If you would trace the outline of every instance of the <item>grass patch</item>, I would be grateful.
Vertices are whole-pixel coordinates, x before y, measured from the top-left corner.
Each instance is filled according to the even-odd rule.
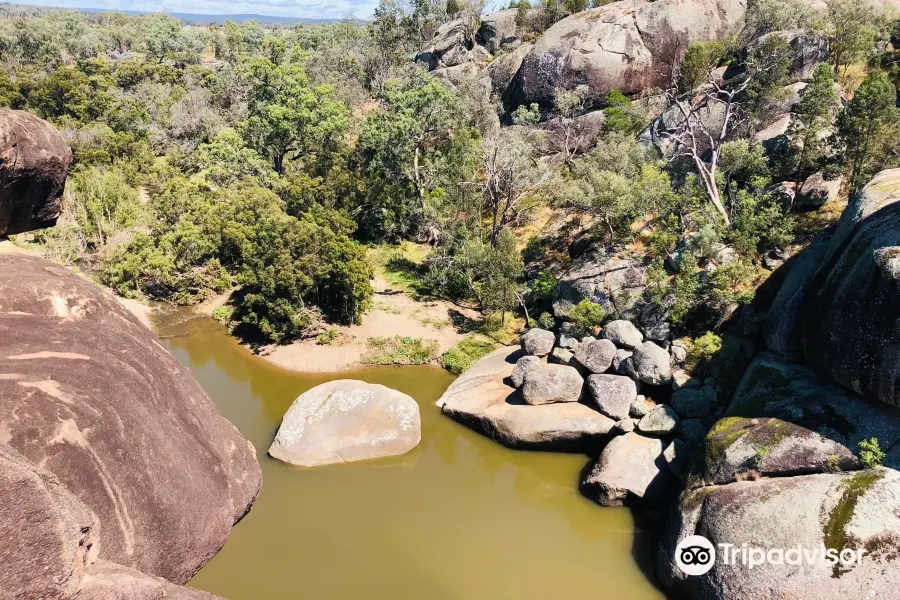
[[[212,311],[211,316],[216,320],[225,325],[229,325],[234,319],[235,308],[230,305],[225,305],[217,308]]]
[[[373,308],[384,312],[390,314],[401,314],[402,312],[400,309],[392,305],[382,301],[375,301]]]
[[[328,329],[328,330],[320,334],[316,338],[316,345],[329,345],[343,346],[353,338],[335,329]]]
[[[441,361],[444,368],[455,374],[459,375],[468,369],[471,365],[497,348],[499,344],[492,340],[479,335],[468,335],[455,346],[442,355]]]
[[[470,332],[480,334],[502,345],[511,345],[525,327],[525,319],[509,312],[505,313],[505,317],[499,312],[494,312],[484,316],[482,320],[475,322],[468,328]]]
[[[372,247],[368,252],[377,274],[387,281],[393,289],[413,295],[430,295],[431,291],[424,281],[425,270],[424,262],[429,250],[428,245],[404,241],[398,245],[391,245],[383,244]]]
[[[436,340],[416,338],[412,337],[394,336],[396,337],[379,337],[371,338],[367,341],[368,351],[363,358],[364,363],[376,365],[419,365],[429,363],[437,357],[438,345]]]

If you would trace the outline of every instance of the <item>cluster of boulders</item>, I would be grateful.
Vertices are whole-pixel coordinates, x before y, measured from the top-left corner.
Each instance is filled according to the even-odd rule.
[[[582,492],[602,505],[638,504],[650,508],[659,506],[677,490],[678,480],[684,476],[688,461],[708,430],[714,414],[721,409],[714,380],[690,377],[681,369],[687,357],[683,343],[661,345],[645,339],[644,334],[628,320],[617,320],[607,323],[597,339],[592,336],[578,338],[541,329],[531,329],[521,337],[521,348],[503,348],[477,363],[449,388],[438,402],[444,413],[511,447],[578,451],[600,457],[582,482]]]
[[[107,600],[213,599],[210,594],[181,587],[222,548],[232,526],[250,510],[261,487],[261,472],[252,446],[221,414],[189,372],[177,362],[152,333],[107,292],[71,272],[38,258],[19,254],[0,254],[0,431],[0,527],[5,547],[0,553],[0,599]],[[31,115],[0,110],[0,139],[4,144],[0,173],[0,235],[51,225],[55,220],[71,154],[51,125]]]
[[[528,27],[517,21],[517,9],[507,9],[484,16],[474,37],[467,29],[463,20],[450,21],[437,29],[432,44],[416,57],[440,76],[452,81],[464,73],[480,77],[509,108],[536,103],[544,107],[552,107],[558,89],[570,89],[586,83],[590,91],[589,102],[600,102],[610,90],[617,89],[627,94],[636,94],[664,84],[669,73],[690,42],[722,39],[733,32],[745,13],[746,5],[742,0],[637,0],[633,2],[617,2],[571,15],[552,25],[533,43],[524,39]]]

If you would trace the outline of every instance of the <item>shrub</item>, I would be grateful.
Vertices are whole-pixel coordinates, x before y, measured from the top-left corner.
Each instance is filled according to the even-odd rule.
[[[707,363],[722,350],[723,342],[722,338],[709,330],[706,333],[692,340],[687,345],[687,358],[685,362],[685,367],[688,372],[694,372],[698,367]]]
[[[537,326],[543,329],[550,330],[554,329],[555,323],[555,319],[551,313],[547,312],[542,312],[537,321]]]
[[[389,365],[393,364],[406,365],[416,365],[425,364],[436,358],[438,347],[436,340],[423,340],[419,338],[397,336],[395,337],[380,337],[370,338],[367,343],[369,351],[364,358],[365,363],[377,365]]]
[[[532,294],[535,302],[542,303],[552,299],[555,295],[557,287],[557,280],[552,274],[546,271],[541,271],[536,278],[532,287]]]
[[[333,342],[341,337],[341,333],[336,330],[332,328],[320,334],[316,338],[316,345],[331,345]]]
[[[589,330],[601,326],[606,315],[604,309],[598,304],[592,302],[588,299],[582,299],[572,310],[570,315],[572,322],[578,329]]]
[[[443,354],[441,358],[442,366],[451,372],[458,375],[464,372],[475,362],[491,352],[497,347],[496,343],[490,340],[486,340],[473,336],[467,336],[455,346]]]
[[[233,319],[235,311],[234,307],[226,304],[225,306],[221,306],[213,310],[211,314],[212,318],[226,325],[231,323]]]
[[[872,437],[868,440],[862,440],[859,444],[860,451],[859,456],[862,466],[867,469],[873,468],[881,465],[885,457],[885,452],[881,450],[879,443],[877,438]]]

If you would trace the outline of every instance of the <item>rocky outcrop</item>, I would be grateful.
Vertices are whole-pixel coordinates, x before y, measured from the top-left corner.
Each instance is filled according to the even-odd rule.
[[[55,225],[61,210],[61,201],[68,169],[72,159],[72,152],[57,131],[50,124],[34,115],[21,111],[0,108],[0,237]]]
[[[665,85],[669,73],[690,42],[720,39],[732,32],[744,14],[746,6],[742,0],[639,0],[635,2],[617,2],[574,14],[561,20],[545,31],[523,62],[513,86],[513,104],[538,103],[547,107],[552,106],[556,88],[570,89],[582,84],[590,86],[591,100],[600,101],[612,88],[630,94]]]
[[[644,293],[647,285],[647,267],[642,257],[631,257],[605,248],[585,253],[575,259],[567,270],[560,275],[554,311],[555,316],[566,321],[569,317],[568,311],[579,302],[585,299],[601,305],[610,320],[623,319],[642,323],[641,312],[645,305]]]
[[[808,81],[817,65],[828,60],[828,41],[824,37],[802,30],[787,30],[773,32],[765,35],[760,38],[747,49],[750,50],[765,42],[768,38],[776,36],[785,40],[791,48],[791,61],[788,68],[788,75],[792,82]]]
[[[495,54],[504,49],[516,46],[521,42],[517,20],[518,9],[513,8],[497,11],[483,16],[475,39],[486,48],[490,53]]]
[[[510,52],[502,55],[490,62],[486,69],[487,74],[490,79],[493,91],[499,96],[502,96],[509,86],[521,66],[522,62],[534,46],[532,43],[522,43]]]
[[[620,320],[615,320],[606,324],[603,329],[602,335],[605,339],[609,340],[619,347],[633,350],[639,347],[643,342],[643,335],[630,321]]]
[[[702,456],[691,478],[691,486],[728,483],[747,478],[751,473],[763,476],[789,476],[861,469],[857,454],[860,441],[876,438],[883,449],[889,450],[900,442],[900,410],[865,400],[821,379],[811,370],[797,363],[789,363],[770,353],[763,353],[754,361],[746,372],[725,415],[707,435]]]
[[[576,362],[580,365],[588,372],[598,374],[606,372],[610,367],[618,349],[611,341],[604,339],[587,342],[581,345],[576,352],[574,357]]]
[[[76,600],[224,600],[206,592],[174,585],[164,579],[150,576],[130,568],[106,561],[98,561],[85,575],[82,587]]]
[[[563,450],[591,453],[595,452],[609,439],[614,422],[596,410],[580,402],[559,403],[540,406],[527,406],[517,391],[508,382],[520,352],[517,348],[505,347],[497,350],[477,362],[452,384],[437,402],[444,414],[509,447],[525,449]]]
[[[843,213],[822,263],[807,287],[801,309],[800,336],[805,357],[811,365],[850,390],[900,407],[900,331],[897,309],[900,304],[900,169],[882,171],[854,197]]]
[[[37,258],[9,254],[0,258],[0,335],[0,442],[12,447],[27,460],[58,477],[59,482],[92,511],[102,525],[99,557],[183,584],[222,547],[232,525],[248,511],[260,490],[261,474],[252,446],[224,419],[192,376],[163,348],[152,333],[107,293],[67,270]]]
[[[524,401],[528,404],[533,406],[547,404],[576,402],[582,397],[584,381],[579,373],[574,367],[558,364],[547,364],[531,370],[525,374],[524,381],[521,391]]]
[[[642,382],[652,385],[661,385],[670,383],[672,379],[671,359],[668,352],[654,343],[647,341],[636,348],[630,360],[635,377]]]
[[[382,385],[355,380],[335,380],[316,386],[297,397],[286,412],[275,438],[268,451],[270,456],[293,465],[309,467],[356,461],[403,454],[415,448],[421,440],[421,424],[418,404],[412,397]]]
[[[98,547],[99,527],[96,516],[63,486],[56,476],[33,465],[11,448],[0,444],[0,534],[3,540],[3,547],[0,551],[0,598],[10,598],[58,600],[73,598],[80,589],[85,570],[95,559]]]
[[[424,63],[432,70],[445,67],[452,67],[468,63],[486,63],[490,58],[490,53],[470,38],[463,20],[459,19],[442,24],[435,33],[431,45],[425,50],[416,56],[416,60]]]
[[[629,416],[630,408],[637,395],[637,387],[633,380],[625,376],[605,374],[587,376],[587,384],[591,395],[602,413],[617,421]]]
[[[676,511],[669,520],[660,548],[658,570],[662,582],[681,597],[693,600],[767,600],[773,598],[790,598],[794,600],[841,600],[866,594],[872,597],[896,598],[900,577],[896,562],[900,546],[900,516],[896,511],[896,498],[900,497],[900,474],[891,469],[879,469],[837,474],[819,474],[748,481],[697,489],[683,494]],[[739,549],[744,545],[757,548],[796,549],[798,545],[809,552],[818,551],[817,559],[808,565],[802,557],[784,555],[782,563],[750,566],[739,561],[726,566],[720,557],[708,574],[688,577],[674,562],[677,542],[691,535],[703,535],[714,545],[731,544]],[[862,560],[833,564],[825,561],[822,548],[860,549],[866,552]]]
[[[548,355],[552,350],[556,341],[553,332],[541,329],[535,328],[526,332],[521,338],[520,342],[524,356],[536,356],[540,357]]]

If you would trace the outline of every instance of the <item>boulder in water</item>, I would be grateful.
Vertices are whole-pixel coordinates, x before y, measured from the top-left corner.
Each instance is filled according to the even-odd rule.
[[[409,396],[385,386],[356,380],[335,380],[317,386],[301,394],[292,404],[285,414],[276,436],[268,452],[272,457],[294,465],[309,467],[331,464],[357,461],[406,453],[417,446],[421,438],[421,426],[418,403]]]
[[[666,445],[662,440],[643,436],[637,433],[631,432],[614,438],[606,447],[597,462],[581,483],[582,493],[603,506],[620,506],[624,504],[641,503],[655,504],[664,498],[671,488],[673,482],[663,455]]]

